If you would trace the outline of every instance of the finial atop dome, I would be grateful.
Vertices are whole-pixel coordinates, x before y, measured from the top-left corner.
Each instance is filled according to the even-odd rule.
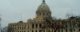
[[[45,0],[43,0],[43,3],[45,3]]]

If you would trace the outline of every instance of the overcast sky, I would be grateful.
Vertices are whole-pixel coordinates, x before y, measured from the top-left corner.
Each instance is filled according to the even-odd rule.
[[[2,19],[2,23],[1,21],[2,27],[4,27],[8,25],[8,23],[12,23],[17,22],[21,20],[23,20],[25,23],[27,20],[28,19],[33,18],[37,15],[35,13],[38,7],[42,2],[42,0],[0,0],[0,16]],[[67,18],[66,14],[67,16],[67,14],[74,15],[80,15],[80,0],[46,0],[47,5],[50,7],[52,14],[53,17],[60,18]]]

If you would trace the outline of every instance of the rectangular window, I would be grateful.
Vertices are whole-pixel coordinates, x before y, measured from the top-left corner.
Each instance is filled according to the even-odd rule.
[[[32,28],[34,28],[34,24],[32,24]]]
[[[41,28],[41,24],[39,24],[39,28]]]

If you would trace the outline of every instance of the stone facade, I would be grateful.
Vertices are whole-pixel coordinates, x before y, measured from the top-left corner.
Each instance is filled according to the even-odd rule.
[[[39,6],[36,12],[36,18],[30,19],[26,22],[25,23],[22,21],[17,22],[19,23],[10,23],[8,26],[8,32],[80,32],[80,26],[79,28],[80,23],[79,25],[80,21],[79,23],[80,19],[78,20],[77,21],[74,17],[70,17],[73,19],[68,18],[70,19],[60,20],[56,20],[52,18],[50,8],[48,6],[45,2],[45,0],[43,0],[42,4]]]

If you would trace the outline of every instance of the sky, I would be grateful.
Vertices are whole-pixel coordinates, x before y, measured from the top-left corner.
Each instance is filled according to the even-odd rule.
[[[27,22],[28,18],[29,19],[35,18],[36,14],[37,13],[35,13],[37,9],[42,2],[42,0],[0,0],[0,16],[2,19],[1,23],[2,27],[4,27],[8,25],[10,23],[14,23],[18,22],[22,20],[22,21]],[[68,15],[75,15],[79,16],[80,14],[80,0],[45,0],[50,9],[52,13],[52,17],[60,18],[64,19],[68,17]]]

